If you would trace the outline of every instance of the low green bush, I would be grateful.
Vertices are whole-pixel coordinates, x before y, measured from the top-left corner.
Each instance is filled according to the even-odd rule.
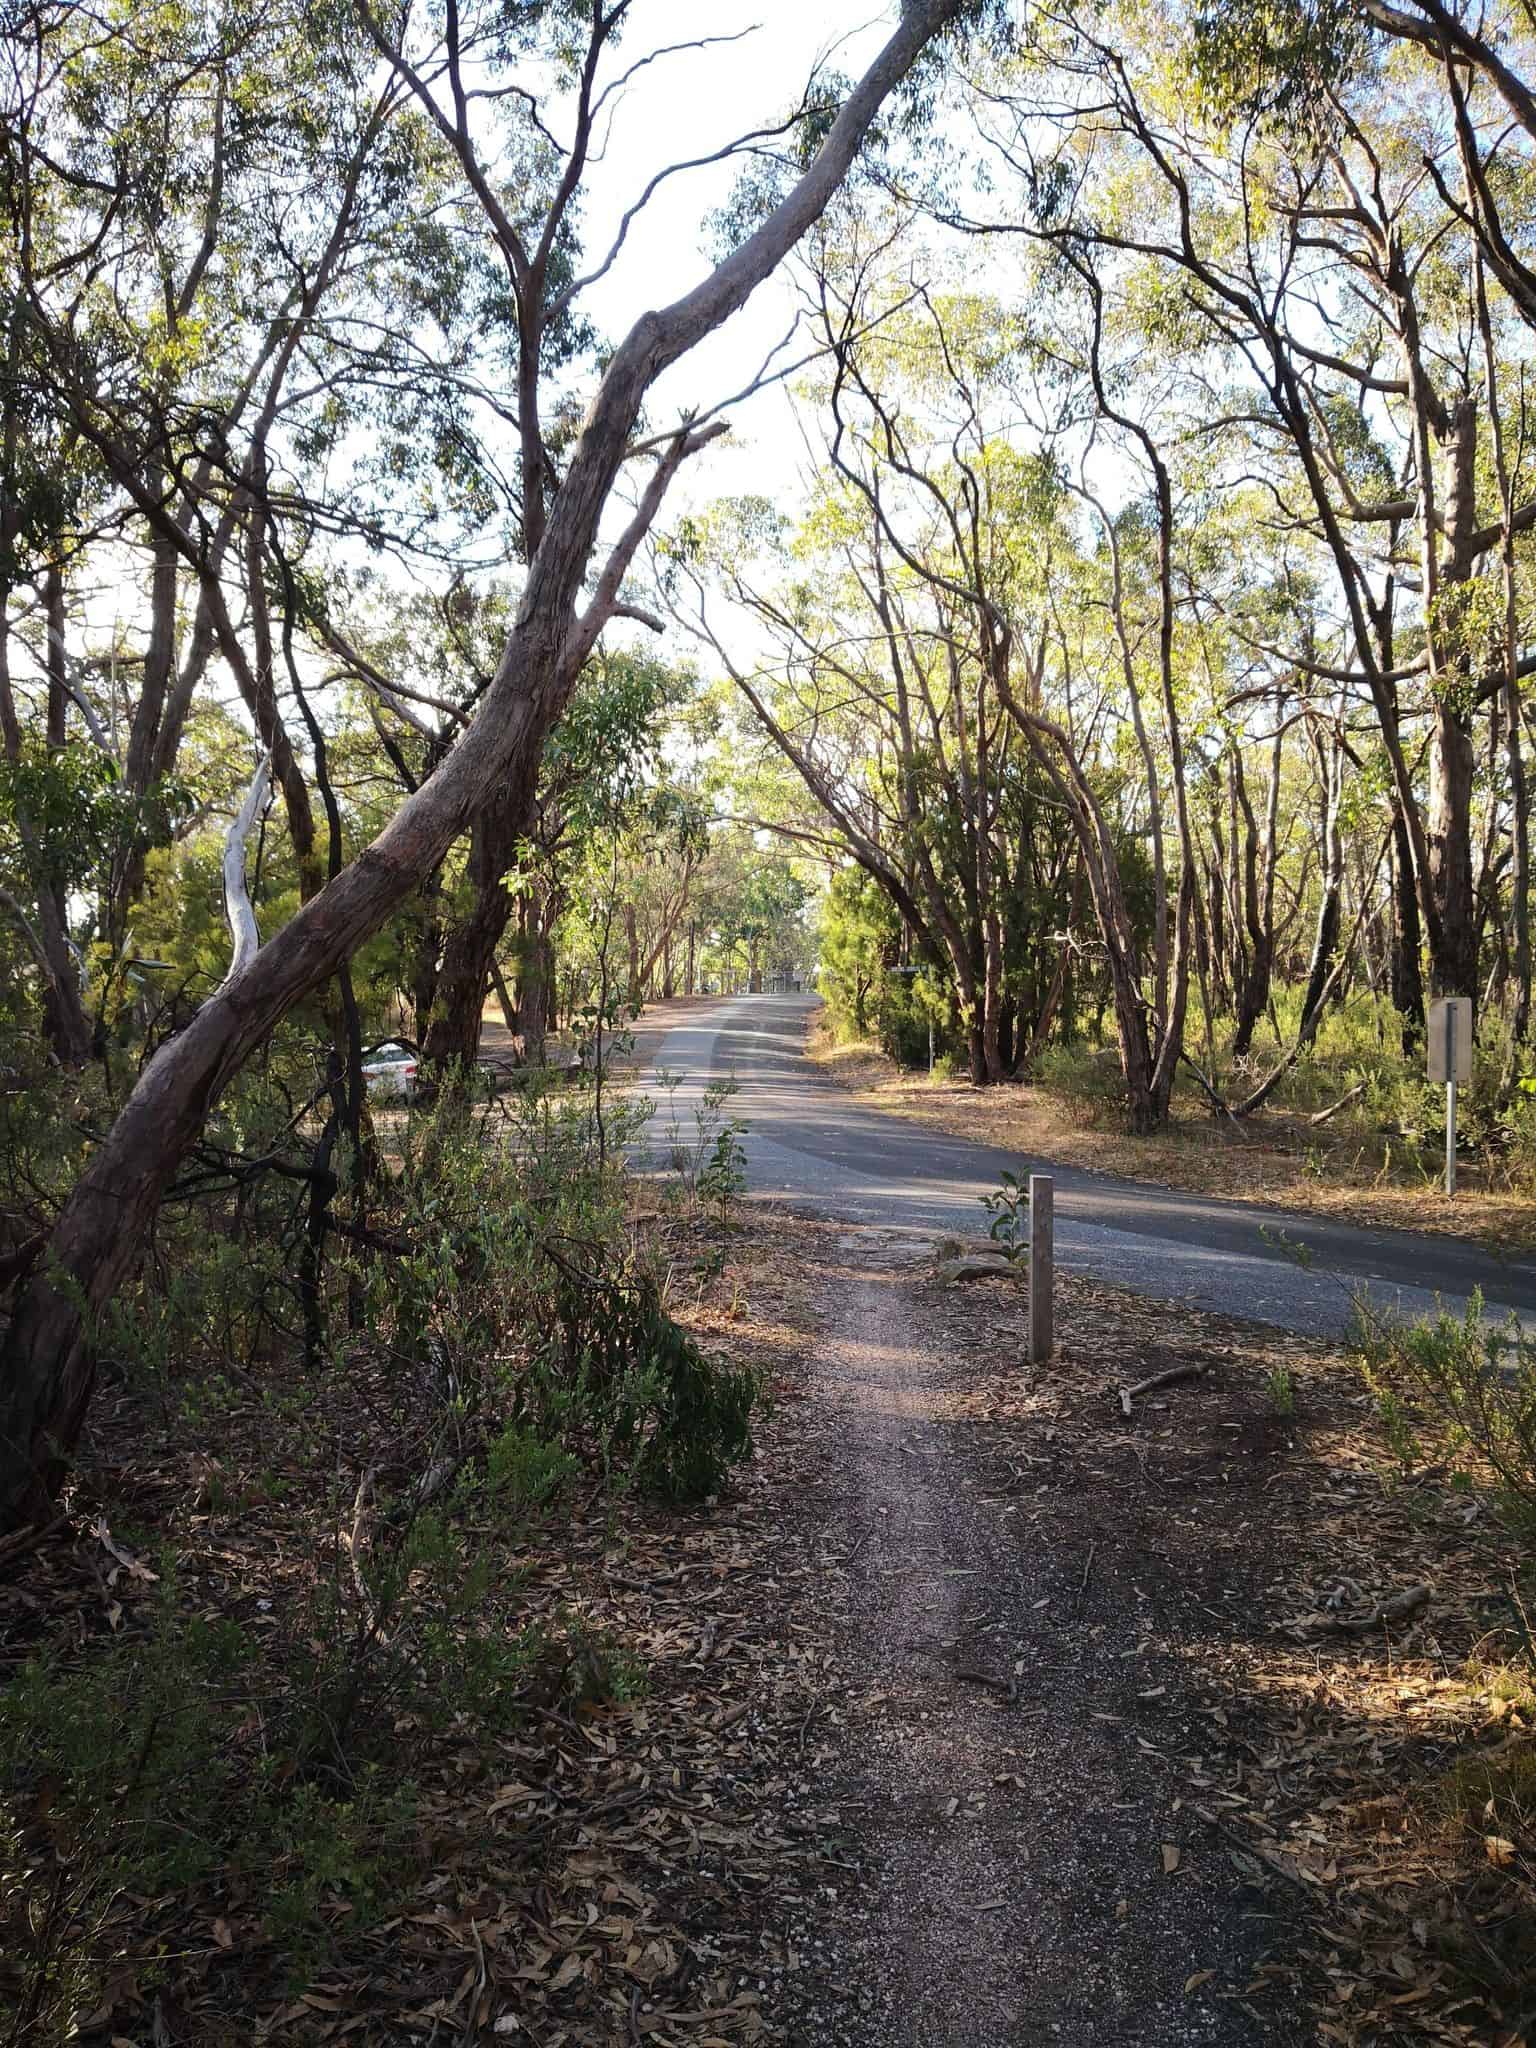
[[[414,1793],[410,1779],[364,1764],[344,1784],[300,1772],[295,1720],[306,1706],[289,1681],[275,1686],[263,1643],[238,1623],[188,1611],[167,1574],[136,1625],[77,1650],[46,1649],[22,1664],[0,1694],[0,1910],[0,1951],[8,1957],[16,2010],[31,2015],[20,2040],[68,2040],[96,1995],[110,1957],[92,1940],[122,1893],[147,1898],[202,1887],[223,1900],[241,1892],[263,1903],[268,1939],[300,1978],[325,1946],[325,1914],[340,1899],[357,1925],[382,1912],[414,1866]]]
[[[1362,1308],[1357,1310],[1357,1341],[1365,1379],[1375,1394],[1392,1447],[1406,1462],[1430,1455],[1451,1465],[1464,1485],[1486,1486],[1510,1539],[1509,1564],[1515,1580],[1529,1580],[1536,1557],[1536,1343],[1513,1318],[1501,1327],[1486,1323],[1481,1297],[1474,1293],[1461,1317],[1445,1313],[1407,1325]],[[1519,1600],[1517,1633],[1527,1656],[1536,1664],[1536,1647]]]
[[[1058,1099],[1073,1122],[1087,1128],[1114,1126],[1125,1116],[1125,1087],[1117,1053],[1108,1049],[1093,1049],[1084,1044],[1062,1045],[1054,1044],[1044,1047],[1036,1060],[1032,1078],[1037,1086]]]
[[[106,1359],[145,1458],[160,1471],[200,1467],[207,1516],[237,1525],[247,1513],[283,1556],[257,1616],[215,1571],[180,1581],[173,1547],[113,1516],[114,1529],[159,1575],[0,1673],[0,1999],[27,2015],[27,2041],[65,2042],[99,1993],[115,1937],[96,1938],[126,1897],[260,1912],[266,1942],[295,1983],[311,1975],[337,1941],[407,1893],[418,1868],[414,1785],[446,1744],[497,1738],[521,1724],[532,1703],[624,1701],[644,1693],[647,1671],[633,1650],[576,1616],[529,1616],[524,1565],[536,1528],[580,1476],[680,1503],[707,1499],[751,1448],[756,1376],[709,1359],[673,1319],[627,1221],[621,1147],[644,1109],[578,1092],[396,1115],[362,1208],[342,1160],[325,1258],[312,1267],[320,1315],[294,1285],[295,1247],[305,1241],[311,1185],[299,1176],[211,1176],[168,1215],[156,1251],[112,1317]],[[712,1197],[728,1207],[739,1163],[732,1153]]]
[[[753,1372],[710,1360],[666,1312],[653,1276],[634,1266],[609,1275],[568,1268],[561,1275],[555,1329],[524,1383],[522,1404],[542,1432],[582,1443],[593,1462],[661,1499],[678,1502],[703,1500],[717,1491],[731,1467],[752,1453],[751,1417],[761,1389]]]

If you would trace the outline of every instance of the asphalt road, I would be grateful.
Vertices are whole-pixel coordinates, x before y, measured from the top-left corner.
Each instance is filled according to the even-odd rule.
[[[726,1113],[744,1119],[749,1196],[786,1200],[847,1222],[927,1235],[984,1236],[987,1219],[978,1199],[1006,1169],[1054,1174],[1057,1265],[1155,1297],[1179,1300],[1301,1332],[1330,1335],[1348,1328],[1359,1291],[1380,1309],[1416,1316],[1436,1307],[1462,1308],[1473,1289],[1481,1289],[1490,1317],[1513,1313],[1536,1325],[1536,1263],[1447,1238],[1375,1230],[1098,1175],[947,1136],[898,1116],[868,1109],[824,1078],[803,1053],[804,1033],[815,998],[756,996],[725,1000],[669,1032],[656,1057],[655,1068],[679,1078],[670,1095],[645,1078],[659,1105],[649,1133],[652,1145],[664,1152],[674,1127],[683,1143],[696,1136],[694,1110],[709,1083],[733,1076],[738,1086]]]

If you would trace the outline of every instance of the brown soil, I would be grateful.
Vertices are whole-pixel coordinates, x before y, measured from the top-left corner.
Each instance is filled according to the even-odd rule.
[[[1461,1814],[1444,1792],[1455,1765],[1496,1753],[1509,1723],[1464,1654],[1488,1649],[1489,1531],[1469,1537],[1465,1499],[1430,1476],[1410,1497],[1383,1494],[1375,1433],[1355,1377],[1319,1346],[1068,1281],[1060,1356],[1042,1371],[1020,1366],[1024,1306],[1012,1281],[939,1289],[917,1244],[901,1235],[804,1225],[797,1270],[822,1319],[781,1495],[824,1572],[812,1624],[830,1618],[834,1647],[811,1752],[832,1871],[816,1912],[794,1918],[782,2006],[764,2007],[789,2040],[871,2048],[1256,2042],[1520,2039],[1522,1946],[1536,1930],[1536,1836],[1503,1800],[1499,1838],[1523,1844],[1490,1896],[1489,1818]],[[1330,1615],[1417,1579],[1430,1603],[1404,1626],[1344,1634]],[[1117,1387],[1192,1364],[1202,1375],[1143,1398],[1126,1421]]]
[[[818,1017],[811,1030],[807,1052],[830,1078],[869,1105],[892,1111],[955,1135],[1066,1165],[1196,1192],[1338,1218],[1356,1224],[1434,1232],[1518,1250],[1536,1250],[1536,1200],[1486,1186],[1485,1169],[1464,1161],[1455,1200],[1446,1200],[1432,1172],[1394,1181],[1403,1164],[1382,1168],[1380,1139],[1364,1139],[1344,1126],[1311,1127],[1304,1118],[1267,1112],[1240,1128],[1205,1112],[1175,1116],[1165,1131],[1150,1137],[1133,1136],[1122,1125],[1087,1121],[1047,1088],[1018,1083],[982,1090],[959,1078],[907,1072],[871,1044],[835,1045]]]
[[[967,1411],[987,1368],[956,1346],[950,1303],[917,1282],[912,1247],[853,1238],[828,1276],[835,1307],[809,1393],[825,1454],[807,1508],[823,1518],[825,1551],[843,1561],[837,1616],[843,1667],[862,1684],[858,1721],[832,1763],[839,1805],[869,1877],[844,1907],[830,1945],[807,1929],[807,1947],[823,1974],[805,1998],[805,2039],[867,2044],[1168,2044],[1306,2040],[1304,2002],[1294,1990],[1249,2011],[1241,1994],[1275,1943],[1269,1902],[1245,1894],[1219,1849],[1171,1807],[1176,1786],[1162,1751],[1172,1716],[1137,1700],[1179,1674],[1189,1632],[1185,1575],[1147,1574],[1136,1545],[1094,1535],[1098,1512],[1057,1525],[1044,1546],[1007,1444]],[[1004,1338],[1007,1376],[1018,1377],[1016,1331]],[[1165,1841],[1178,1846],[1178,1870],[1165,1870]],[[1138,1724],[1159,1746],[1140,1747]]]

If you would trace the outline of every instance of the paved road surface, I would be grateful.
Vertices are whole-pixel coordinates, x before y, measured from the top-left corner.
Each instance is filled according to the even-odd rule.
[[[823,1077],[802,1052],[813,997],[736,997],[690,1017],[663,1040],[655,1066],[681,1078],[670,1111],[662,1093],[651,1136],[660,1143],[674,1113],[684,1138],[694,1134],[693,1107],[708,1081],[734,1074],[739,1086],[729,1111],[746,1119],[749,1192],[779,1198],[852,1222],[930,1233],[981,1236],[986,1220],[977,1196],[996,1185],[1003,1167],[1055,1172],[1058,1265],[1153,1296],[1176,1299],[1302,1332],[1330,1335],[1348,1326],[1353,1291],[1364,1288],[1374,1302],[1413,1315],[1433,1309],[1437,1295],[1455,1309],[1479,1286],[1492,1316],[1512,1311],[1536,1324],[1536,1264],[1445,1238],[1372,1230],[1101,1176],[950,1137],[900,1117],[864,1107]],[[1311,1263],[1304,1268],[1265,1232],[1307,1247]]]

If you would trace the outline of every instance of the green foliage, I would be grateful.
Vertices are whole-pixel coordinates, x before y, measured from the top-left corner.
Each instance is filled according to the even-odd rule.
[[[837,870],[822,900],[820,931],[820,987],[840,1034],[863,1040],[873,1024],[873,1005],[882,980],[886,960],[894,955],[899,944],[899,920],[888,896],[862,868],[853,865]]]
[[[1514,1319],[1501,1328],[1485,1322],[1481,1296],[1474,1293],[1461,1317],[1445,1313],[1408,1325],[1382,1319],[1362,1307],[1357,1313],[1357,1341],[1363,1372],[1379,1402],[1393,1447],[1404,1457],[1419,1457],[1427,1444],[1473,1481],[1491,1481],[1494,1500],[1514,1540],[1521,1570],[1536,1556],[1536,1343]]]
[[[263,1644],[236,1622],[187,1611],[169,1577],[160,1584],[142,1622],[83,1652],[41,1652],[19,1668],[0,1694],[0,1770],[15,1811],[0,1810],[0,1928],[34,1980],[70,1976],[76,2012],[100,1979],[107,1958],[43,1948],[37,1902],[43,1872],[78,1873],[85,1892],[72,1900],[72,1916],[101,1915],[118,1892],[153,1893],[193,1886],[212,1877],[259,1886],[266,1897],[268,1936],[300,1974],[326,1942],[326,1920],[341,1900],[361,1925],[381,1912],[414,1867],[413,1787],[365,1765],[340,1789],[291,1772],[283,1722],[284,1700],[274,1700],[261,1664]],[[257,1702],[268,1720],[265,1758],[254,1758],[242,1733],[260,1719]],[[24,1826],[16,1816],[24,1809],[43,1818]]]
[[[541,767],[545,788],[560,798],[568,830],[580,837],[610,823],[658,778],[660,741],[664,717],[684,693],[689,677],[664,664],[624,650],[599,653],[588,665],[566,711],[550,738]]]
[[[1033,1078],[1036,1084],[1059,1100],[1074,1123],[1087,1128],[1106,1128],[1123,1121],[1125,1110],[1125,1086],[1118,1058],[1113,1051],[1081,1043],[1072,1045],[1052,1044],[1044,1048],[1034,1067]]]
[[[699,1501],[717,1492],[730,1468],[752,1452],[751,1417],[760,1389],[754,1372],[711,1361],[665,1311],[655,1279],[633,1267],[605,1274],[563,1269],[555,1303],[556,1333],[543,1348],[525,1384],[521,1404],[540,1429],[580,1443],[603,1468],[629,1474],[640,1489],[674,1502]]]
[[[1207,108],[1219,118],[1258,114],[1295,129],[1324,118],[1330,92],[1357,68],[1366,45],[1367,28],[1362,12],[1348,0],[1212,0],[1199,0],[1192,18],[1191,68]]]
[[[114,1639],[84,1668],[75,1668],[60,1654],[41,1655],[27,1662],[0,1693],[0,1760],[7,1783],[23,1788],[46,1777],[56,1788],[51,1821],[66,1847],[108,1839],[106,1869],[115,1882],[132,1878],[149,1889],[194,1881],[221,1858],[227,1844],[215,1821],[233,1795],[231,1687],[253,1658],[253,1646],[237,1623],[181,1614],[171,1582],[164,1582],[151,1607],[146,1632]]]
[[[194,793],[180,777],[164,777],[142,797],[132,794],[122,781],[112,756],[87,743],[53,749],[29,732],[16,753],[0,752],[0,865],[27,870],[32,884],[78,888],[104,870],[109,873],[131,844],[164,846],[194,806]],[[20,839],[24,826],[29,840],[24,849]]]
[[[918,972],[890,969],[881,974],[876,1005],[876,1020],[880,1047],[902,1067],[920,1070],[928,1065],[930,1050],[940,1057],[958,1050],[951,1028],[952,1006],[947,980],[935,969],[925,968]]]
[[[979,1199],[990,1218],[989,1237],[1011,1264],[1027,1263],[1030,1249],[1030,1197],[1027,1183],[1022,1183],[1012,1171],[1003,1170],[998,1188],[983,1194]]]
[[[697,1188],[701,1197],[718,1208],[721,1232],[728,1228],[729,1206],[746,1188],[746,1153],[740,1137],[746,1126],[738,1120],[730,1118],[721,1125],[698,1174]]]
[[[413,1788],[389,1782],[380,1767],[369,1765],[358,1772],[347,1797],[336,1797],[317,1784],[301,1782],[273,1814],[269,1840],[272,1886],[267,1911],[269,1933],[302,1982],[308,1977],[328,1946],[324,1915],[340,1900],[349,1906],[354,1925],[367,1926],[380,1917],[399,1892],[410,1852],[417,1848]]]

